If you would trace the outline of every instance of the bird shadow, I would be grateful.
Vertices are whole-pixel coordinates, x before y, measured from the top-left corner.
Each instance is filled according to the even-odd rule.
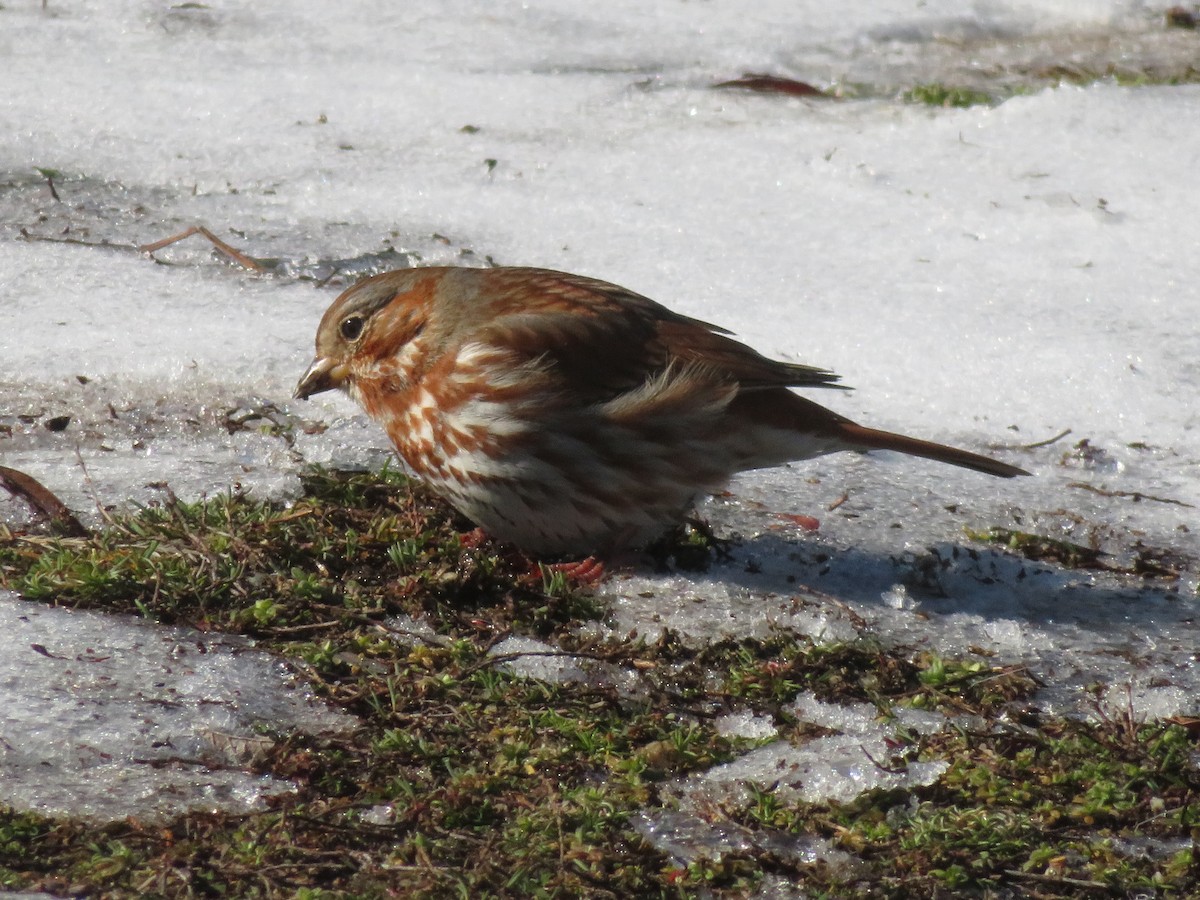
[[[729,545],[703,577],[759,595],[818,595],[846,603],[859,610],[912,609],[930,617],[965,613],[989,620],[1015,620],[1041,625],[1072,626],[1091,630],[1134,629],[1179,637],[1184,630],[1200,635],[1200,603],[1180,591],[1178,581],[1166,584],[1130,576],[1070,568],[1050,562],[1029,560],[1003,550],[948,541],[936,542],[915,550],[912,545],[890,552],[802,539],[768,531]]]

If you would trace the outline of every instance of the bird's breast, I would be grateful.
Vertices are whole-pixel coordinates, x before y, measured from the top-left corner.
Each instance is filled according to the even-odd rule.
[[[416,473],[433,482],[454,482],[466,485],[479,484],[492,479],[513,477],[520,446],[533,426],[509,404],[480,395],[455,398],[455,402],[448,402],[427,387],[423,386],[413,391],[404,403],[398,404],[381,421],[401,456]]]

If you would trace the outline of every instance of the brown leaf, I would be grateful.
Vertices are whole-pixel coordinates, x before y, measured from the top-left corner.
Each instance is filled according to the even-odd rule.
[[[88,532],[65,504],[33,477],[8,467],[0,466],[0,486],[8,490],[10,494],[23,500],[67,535],[77,537],[86,536]]]
[[[747,73],[738,79],[713,84],[713,88],[736,88],[765,93],[777,93],[792,96],[831,98],[830,94],[805,82],[779,76],[764,74]]]

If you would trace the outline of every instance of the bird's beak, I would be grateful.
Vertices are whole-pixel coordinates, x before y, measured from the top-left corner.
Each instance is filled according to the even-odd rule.
[[[300,399],[306,399],[315,394],[342,387],[348,375],[348,370],[345,365],[327,357],[317,357],[311,364],[299,382],[294,393],[294,397]]]

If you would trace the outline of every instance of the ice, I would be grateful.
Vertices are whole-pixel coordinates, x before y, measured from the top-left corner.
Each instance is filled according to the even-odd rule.
[[[162,628],[133,617],[57,609],[23,601],[0,591],[0,794],[8,804],[49,814],[72,814],[105,820],[130,816],[161,820],[187,808],[248,810],[262,807],[266,797],[292,789],[286,781],[254,773],[251,765],[271,747],[274,737],[296,729],[312,732],[347,730],[353,720],[321,704],[273,658],[242,639],[179,628]]]
[[[732,762],[675,782],[670,791],[679,794],[686,804],[706,804],[724,796],[744,794],[746,784],[773,785],[783,798],[815,803],[831,800],[848,801],[869,789],[911,786],[932,783],[948,764],[943,761],[912,761],[903,766],[887,766],[897,727],[932,733],[943,727],[946,718],[914,710],[890,723],[880,721],[876,707],[865,704],[848,706],[821,702],[808,692],[797,698],[794,705],[797,718],[837,731],[834,735],[816,738],[798,747],[783,739],[751,751]]]
[[[750,739],[761,739],[774,737],[777,732],[777,728],[770,717],[748,711],[729,713],[717,717],[713,724],[720,734]]]
[[[911,609],[915,607],[915,603],[904,584],[897,584],[888,589],[881,594],[881,600],[888,607],[895,610]]]
[[[435,645],[443,645],[448,642],[446,638],[437,634],[435,630],[428,622],[404,615],[390,617],[386,622],[386,629],[393,638],[401,643],[417,643]]]
[[[565,653],[552,645],[533,638],[514,635],[499,641],[489,652],[501,668],[519,677],[540,680],[558,684],[576,682],[599,686],[613,686],[627,696],[643,696],[644,690],[637,673],[609,663]]]
[[[341,397],[292,401],[320,316],[347,276],[381,262],[537,264],[602,277],[729,328],[763,352],[835,369],[857,391],[817,397],[859,421],[1001,455],[1037,475],[1010,483],[893,456],[829,458],[735,478],[730,496],[703,506],[719,533],[741,535],[729,559],[704,574],[621,571],[603,588],[611,613],[592,633],[654,637],[669,629],[691,644],[787,629],[825,641],[866,637],[955,657],[982,650],[997,664],[1026,665],[1045,685],[1035,702],[1070,715],[1196,713],[1198,436],[1199,338],[1195,323],[1196,244],[1189,228],[1200,201],[1200,86],[1046,86],[1038,67],[1166,73],[1195,61],[1194,35],[1163,30],[1159,10],[1124,0],[832,3],[577,4],[545,1],[502,7],[465,0],[375,6],[357,16],[311,0],[266,0],[250,5],[148,4],[139,0],[52,2],[0,9],[6,89],[0,129],[0,462],[34,475],[92,524],[108,506],[242,490],[288,502],[306,465],[378,466],[390,455],[385,437]],[[843,796],[879,780],[841,734],[821,748],[761,748],[697,785],[766,774],[778,761],[801,792]],[[1178,560],[1179,577],[1140,578],[1020,560],[967,537],[997,525],[1097,547],[1125,568],[1145,549]],[[907,86],[937,83],[1029,88],[1001,104],[952,111],[896,102]],[[787,75],[863,99],[801,100],[710,89],[711,84],[757,70]],[[270,265],[262,276],[229,267],[198,237],[145,258],[135,248],[199,223]],[[29,605],[26,643],[52,648],[84,618]],[[245,806],[260,795],[227,770],[187,777]],[[60,760],[63,786],[46,808],[69,809],[80,787]],[[30,513],[21,503],[0,495],[0,522],[21,523]],[[814,514],[822,527],[809,535],[779,516]],[[236,701],[232,686],[211,684],[216,711]],[[6,801],[34,789],[20,781],[6,786]],[[59,663],[35,653],[34,670]]]
[[[511,636],[498,643],[490,650],[489,655],[499,657],[502,661],[501,666],[514,674],[524,677],[557,683],[586,680],[587,676],[575,658],[542,641],[527,637]]]
[[[822,702],[811,692],[804,692],[795,698],[792,704],[793,712],[803,721],[851,734],[864,734],[878,730],[879,712],[874,705],[862,703],[858,704],[834,704]]]
[[[795,835],[750,829],[688,812],[661,810],[638,814],[631,821],[633,829],[644,838],[680,863],[685,864],[702,857],[718,860],[728,853],[755,850],[767,851],[800,864],[823,862],[836,870],[851,873],[857,863],[851,855],[836,848],[828,839],[811,835]],[[761,895],[791,897],[787,885],[768,878],[767,884],[778,889],[781,893],[770,892]]]
[[[747,801],[752,786],[769,790],[782,802],[816,803],[851,800],[867,790],[908,788],[933,783],[950,765],[943,760],[894,763],[891,757],[898,727],[929,734],[945,726],[945,716],[917,710],[905,710],[890,723],[881,721],[876,707],[868,704],[845,705],[823,702],[807,691],[794,700],[793,710],[799,719],[837,732],[799,745],[780,739],[748,752],[733,761],[666,784],[659,790],[674,802],[675,809],[644,813],[635,824],[639,834],[684,863],[702,855],[719,859],[723,854],[756,848],[770,850],[804,863],[822,860],[837,868],[853,868],[854,858],[820,838],[751,831],[724,820],[720,809]],[[756,738],[771,734],[756,721],[741,715],[724,717],[726,729],[736,719],[738,732],[746,737],[746,723],[753,723]]]

